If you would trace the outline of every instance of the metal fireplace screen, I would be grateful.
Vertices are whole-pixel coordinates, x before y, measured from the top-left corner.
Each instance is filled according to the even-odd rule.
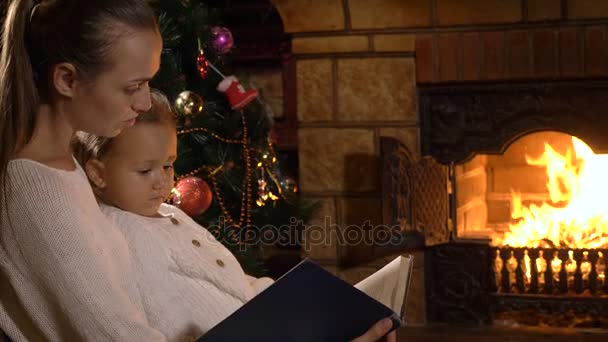
[[[492,251],[494,258],[493,262],[494,286],[493,290],[500,293],[506,293],[560,295],[566,294],[579,295],[608,295],[608,286],[605,279],[607,250],[559,249],[494,247]]]
[[[383,170],[382,190],[383,194],[383,222],[390,226],[400,226],[403,231],[416,232],[424,237],[423,244],[429,246],[449,242],[449,187],[447,167],[438,163],[433,158],[414,159],[409,151],[396,138],[382,137],[381,142],[381,150]]]
[[[553,326],[565,327],[608,328],[608,291],[605,280],[606,250],[571,250],[524,248],[492,247],[482,244],[453,242],[428,248],[425,253],[425,268],[427,320],[431,322],[484,325],[492,323]],[[527,272],[526,264],[530,264],[528,280]]]
[[[606,254],[608,250],[602,249],[597,250],[540,248],[515,248],[502,247],[491,248],[492,264],[494,280],[491,284],[491,316],[494,323],[541,326],[554,326],[576,328],[608,328],[608,319],[606,315],[608,311],[608,289],[605,278],[606,266]]]

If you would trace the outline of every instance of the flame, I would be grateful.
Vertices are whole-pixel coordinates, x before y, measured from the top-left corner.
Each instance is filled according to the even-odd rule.
[[[539,158],[526,157],[527,164],[545,167],[548,178],[547,186],[551,202],[544,202],[540,205],[532,204],[526,207],[522,203],[521,194],[513,192],[511,218],[518,222],[509,225],[509,231],[502,236],[494,236],[493,245],[507,245],[515,247],[543,247],[550,246],[574,248],[604,248],[608,246],[608,223],[606,197],[608,193],[608,155],[595,153],[582,141],[573,136],[574,156],[571,149],[563,155],[555,151],[549,144],[545,143],[545,151]]]

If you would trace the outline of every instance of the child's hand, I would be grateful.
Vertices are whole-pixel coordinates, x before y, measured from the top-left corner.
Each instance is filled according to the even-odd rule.
[[[392,328],[392,322],[388,317],[378,322],[371,327],[365,334],[358,337],[350,342],[369,342],[378,341]],[[394,331],[389,334],[386,337],[383,341],[390,342],[396,342],[396,332]]]

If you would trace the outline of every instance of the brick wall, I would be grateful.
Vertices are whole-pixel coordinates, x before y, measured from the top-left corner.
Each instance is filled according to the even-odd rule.
[[[608,46],[606,25],[561,26],[557,26],[523,29],[519,28],[471,32],[455,32],[422,34],[417,37],[416,48],[418,56],[429,56],[423,61],[417,58],[417,83],[432,83],[464,81],[515,80],[588,78],[608,76]]]

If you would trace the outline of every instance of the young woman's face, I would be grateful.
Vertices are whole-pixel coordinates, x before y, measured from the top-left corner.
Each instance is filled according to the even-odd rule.
[[[173,164],[177,155],[177,139],[175,126],[165,123],[151,123],[141,122],[132,127],[125,130],[113,140],[108,155],[101,159],[102,165],[100,174],[104,185],[98,189],[100,196],[104,202],[134,213],[145,216],[156,216],[161,203],[169,196],[172,189],[174,173]]]
[[[150,95],[148,82],[159,69],[162,46],[162,39],[158,33],[150,30],[145,30],[123,36],[114,44],[112,55],[113,65],[107,70],[98,75],[90,85],[79,87],[76,96],[72,97],[71,108],[68,115],[74,129],[92,133],[100,136],[113,137],[117,135],[125,128],[133,125],[137,112],[149,110],[150,106]]]

